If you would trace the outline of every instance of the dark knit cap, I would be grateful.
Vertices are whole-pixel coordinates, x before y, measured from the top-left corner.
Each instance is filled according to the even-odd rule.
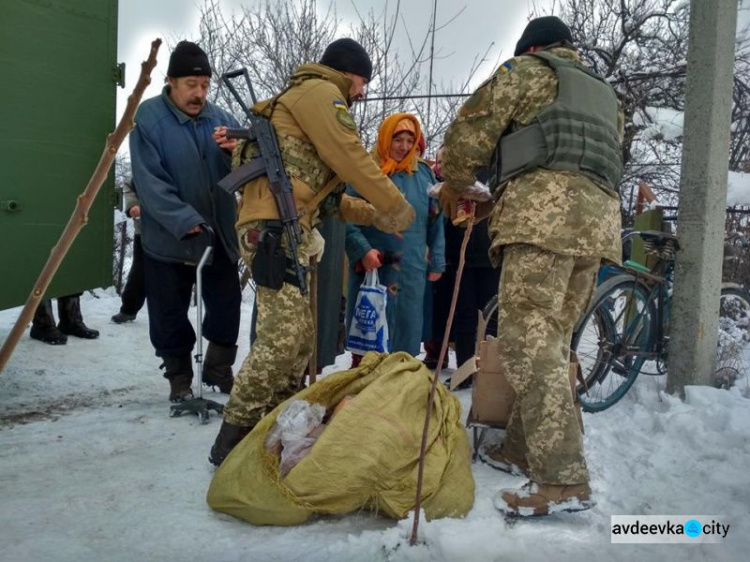
[[[319,64],[321,64],[342,72],[348,72],[365,78],[370,82],[372,75],[372,64],[369,56],[365,50],[359,43],[352,39],[348,38],[343,38],[332,42],[325,50]]]
[[[516,46],[514,56],[518,56],[533,46],[546,46],[560,42],[566,42],[572,46],[573,40],[572,35],[570,30],[566,24],[556,16],[546,16],[534,19],[529,22]]]
[[[167,75],[172,78],[177,78],[187,76],[212,76],[212,72],[207,55],[197,44],[187,41],[180,41],[172,52],[170,57]]]

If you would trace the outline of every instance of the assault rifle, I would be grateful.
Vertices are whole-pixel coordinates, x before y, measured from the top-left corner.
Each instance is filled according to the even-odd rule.
[[[301,294],[305,295],[308,291],[306,277],[309,267],[299,264],[298,253],[298,245],[301,241],[301,234],[292,185],[285,170],[275,130],[270,120],[249,110],[231,80],[243,75],[254,105],[257,101],[247,69],[243,68],[222,74],[221,79],[246,115],[250,125],[250,129],[227,129],[227,138],[245,139],[249,142],[257,142],[260,154],[238,168],[218,182],[219,187],[232,194],[248,182],[261,176],[267,176],[270,188],[276,203],[282,230],[286,233],[295,272]]]

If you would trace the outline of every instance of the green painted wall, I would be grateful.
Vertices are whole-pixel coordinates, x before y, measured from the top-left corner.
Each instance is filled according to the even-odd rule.
[[[0,310],[24,303],[37,277],[66,224],[102,153],[107,134],[114,129],[116,106],[117,0],[13,0],[2,2],[0,13],[0,67],[4,81],[0,98]],[[78,236],[47,292],[47,296],[58,296],[112,284],[112,242],[114,191],[113,177],[111,173],[90,212],[89,221]]]

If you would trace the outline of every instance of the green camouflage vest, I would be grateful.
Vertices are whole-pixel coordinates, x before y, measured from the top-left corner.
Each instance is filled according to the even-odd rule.
[[[322,189],[331,177],[331,170],[323,161],[312,144],[292,136],[277,133],[277,137],[284,167],[289,177],[298,179],[309,186],[316,193]],[[292,88],[299,85],[306,80],[314,78],[327,79],[324,75],[310,73],[293,76],[284,90],[271,99],[262,113],[270,119],[279,98]],[[260,154],[258,144],[254,142],[239,141],[244,144],[240,152],[241,158],[239,162],[233,164],[233,168],[251,160]]]
[[[501,138],[499,145],[500,168],[498,184],[502,184],[516,176],[537,168],[578,172],[617,192],[622,172],[622,158],[618,130],[618,102],[614,90],[604,79],[581,64],[542,52],[538,52],[531,55],[544,61],[555,71],[558,81],[558,93],[555,101],[540,112],[529,125],[513,131]]]

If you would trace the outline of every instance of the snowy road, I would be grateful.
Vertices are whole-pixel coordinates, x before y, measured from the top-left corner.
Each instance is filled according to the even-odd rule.
[[[220,423],[215,417],[204,427],[191,418],[169,419],[166,382],[161,377],[148,338],[145,312],[132,324],[118,326],[108,322],[120,301],[109,292],[99,292],[101,298],[84,297],[83,308],[87,323],[103,332],[98,341],[71,339],[66,347],[52,347],[24,337],[0,380],[0,560],[18,562],[170,560],[353,561],[483,561],[516,560],[562,561],[611,560],[746,560],[750,542],[750,410],[747,374],[731,392],[692,387],[685,403],[658,393],[663,381],[644,377],[621,403],[603,414],[585,416],[585,444],[597,506],[587,513],[558,515],[508,526],[492,506],[492,497],[500,487],[521,485],[524,480],[497,472],[479,462],[473,467],[478,490],[474,510],[463,520],[438,520],[422,526],[423,544],[413,549],[404,544],[409,522],[395,522],[363,513],[290,528],[259,528],[211,511],[204,500],[211,472],[206,456]],[[733,526],[724,543],[714,545],[610,545],[610,515],[716,514]],[[6,337],[19,310],[0,312],[0,341]],[[249,312],[243,311],[243,337],[246,341]],[[247,350],[247,341],[242,343],[236,368]],[[470,393],[464,390],[459,396],[466,408]]]

